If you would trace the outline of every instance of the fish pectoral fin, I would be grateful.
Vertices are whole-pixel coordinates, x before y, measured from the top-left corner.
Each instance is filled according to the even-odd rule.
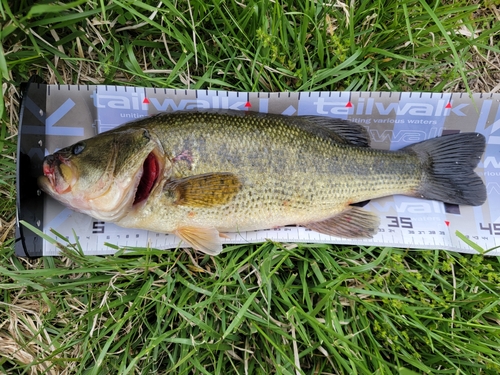
[[[222,244],[220,232],[214,228],[207,227],[184,226],[177,229],[174,233],[195,249],[203,252],[212,256],[217,255],[222,251]]]
[[[304,224],[306,228],[325,234],[338,237],[349,238],[362,238],[373,237],[377,232],[380,222],[380,220],[377,216],[370,212],[357,207],[350,206],[343,212],[337,215],[322,221]]]
[[[174,204],[195,207],[211,207],[225,204],[232,200],[239,191],[242,185],[238,177],[232,173],[220,172],[218,173],[210,173],[192,176],[178,179],[174,179],[166,183],[164,189],[166,193],[172,195],[174,199]]]

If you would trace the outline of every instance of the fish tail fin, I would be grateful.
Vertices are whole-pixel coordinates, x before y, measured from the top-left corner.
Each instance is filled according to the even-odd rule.
[[[474,171],[485,149],[485,137],[478,133],[458,133],[432,139],[406,147],[405,150],[412,151],[421,158],[425,173],[420,186],[416,192],[416,196],[427,199],[440,201],[448,203],[476,206],[482,205],[486,199],[486,189],[482,180]]]

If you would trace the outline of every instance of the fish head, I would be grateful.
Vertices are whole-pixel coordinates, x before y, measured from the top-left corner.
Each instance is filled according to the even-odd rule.
[[[146,129],[125,128],[104,133],[64,148],[45,158],[43,164],[43,176],[39,176],[38,183],[42,190],[65,205],[77,211],[82,212],[100,220],[109,221],[116,221],[126,215],[134,205],[146,199],[158,181],[158,177],[164,168],[159,142],[153,138]]]

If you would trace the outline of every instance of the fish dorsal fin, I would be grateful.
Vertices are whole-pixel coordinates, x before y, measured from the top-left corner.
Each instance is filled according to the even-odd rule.
[[[372,213],[363,209],[357,207],[349,206],[345,211],[337,215],[322,221],[304,224],[305,227],[321,233],[338,237],[349,238],[363,238],[372,237],[377,232],[380,221],[378,217]]]
[[[358,202],[354,203],[351,203],[350,206],[363,207],[367,205],[372,200],[367,200]]]
[[[289,123],[293,123],[297,127],[312,133],[323,137],[332,139],[336,142],[341,143],[346,143],[357,146],[364,147],[370,147],[370,138],[366,129],[361,125],[352,121],[324,116],[306,115],[292,116],[288,116],[266,113],[225,109],[197,109],[197,112],[207,113],[222,114],[228,115],[234,117],[250,117],[266,119],[267,118],[278,118],[281,120],[285,117],[289,117]],[[183,112],[187,113],[189,111],[178,111],[177,114],[181,114]]]
[[[221,237],[223,237],[216,228],[206,227],[185,226],[177,228],[174,233],[184,241],[195,249],[210,255],[218,255],[222,250],[222,244]]]
[[[235,174],[223,172],[221,173],[210,173],[192,176],[178,179],[173,179],[165,184],[164,191],[172,196],[174,200],[174,204],[195,207],[211,207],[225,204],[232,200],[241,188],[241,182]]]
[[[361,125],[351,121],[338,118],[325,117],[321,116],[299,116],[298,118],[303,119],[312,124],[316,125],[317,130],[310,128],[306,130],[314,132],[319,131],[323,134],[325,134],[337,142],[350,144],[362,147],[370,147],[370,139],[367,130]]]

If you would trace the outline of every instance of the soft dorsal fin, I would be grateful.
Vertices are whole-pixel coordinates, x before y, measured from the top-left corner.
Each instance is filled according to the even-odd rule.
[[[221,205],[231,201],[241,188],[241,183],[237,176],[232,173],[220,172],[218,173],[209,173],[171,180],[165,184],[164,191],[174,198],[174,203],[178,205],[182,205],[194,207],[211,207]]]
[[[325,117],[321,116],[310,116],[308,115],[299,117],[323,129],[327,129],[328,136],[338,142],[345,143],[345,142],[356,146],[365,147],[370,147],[370,139],[367,130],[361,125],[351,121],[338,118]],[[308,129],[309,131],[313,131],[313,129]]]

